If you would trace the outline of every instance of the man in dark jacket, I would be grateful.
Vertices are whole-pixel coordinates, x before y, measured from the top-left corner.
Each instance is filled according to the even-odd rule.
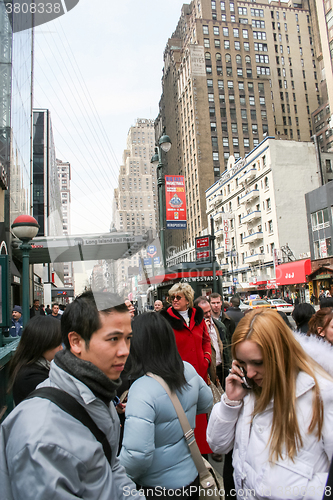
[[[232,307],[229,307],[226,312],[230,318],[234,320],[236,328],[241,319],[244,317],[244,313],[241,310],[239,306],[240,306],[240,301],[239,296],[235,295],[231,298],[230,302]]]
[[[233,319],[229,317],[229,315],[224,312],[222,308],[222,300],[220,294],[213,292],[209,297],[209,301],[211,306],[212,312],[212,317],[222,322],[225,326],[227,330],[227,338],[230,345],[231,343],[231,338],[233,333],[235,329],[235,323]]]
[[[12,325],[9,331],[10,336],[14,337],[22,335],[23,325],[22,311],[21,306],[15,305],[12,312]]]
[[[45,314],[44,310],[40,307],[39,300],[37,299],[36,298],[33,302],[33,306],[30,310],[30,318],[35,317],[33,316],[45,315]]]

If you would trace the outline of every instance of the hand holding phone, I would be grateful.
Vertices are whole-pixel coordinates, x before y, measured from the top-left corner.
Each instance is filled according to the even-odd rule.
[[[226,379],[226,394],[229,399],[233,401],[238,401],[243,399],[248,393],[251,384],[247,378],[243,368],[241,368],[236,360],[233,360],[232,367],[229,371],[229,375]]]

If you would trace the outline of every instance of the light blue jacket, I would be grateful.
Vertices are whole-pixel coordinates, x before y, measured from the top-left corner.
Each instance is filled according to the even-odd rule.
[[[36,398],[23,401],[13,410],[0,427],[0,500],[73,500],[79,498],[88,500],[121,500],[139,498],[139,493],[135,491],[135,485],[127,476],[117,457],[120,427],[119,419],[112,401],[109,407],[94,395],[87,386],[51,362],[50,377],[38,387],[47,386],[58,387],[71,395],[84,406],[97,425],[105,434],[110,444],[112,452],[111,467],[107,461],[101,445],[92,434],[90,430],[77,420],[46,399]]]
[[[130,388],[126,410],[126,418],[122,450],[120,456],[120,463],[125,466],[127,474],[140,485],[153,487],[158,486],[175,489],[192,483],[198,474],[182,431],[177,414],[169,397],[160,384],[149,376],[142,376]],[[185,362],[185,377],[189,385],[184,388],[181,393],[176,392],[192,428],[194,428],[196,413],[206,413],[212,405],[213,401],[211,390],[190,364]]]

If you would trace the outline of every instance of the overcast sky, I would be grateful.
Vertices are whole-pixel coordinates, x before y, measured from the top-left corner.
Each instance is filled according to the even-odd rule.
[[[179,19],[183,2],[179,0],[158,1],[154,0],[118,0],[80,0],[79,4],[67,14],[56,20],[36,28],[35,53],[34,108],[48,108],[51,112],[57,158],[70,162],[72,169],[72,234],[109,231],[113,193],[116,182],[129,127],[135,123],[136,118],[156,118],[161,91],[161,80],[163,64],[163,53],[167,40],[174,30]]]
[[[161,91],[161,82],[163,63],[163,52],[168,39],[172,34],[179,19],[183,2],[179,0],[158,1],[154,0],[80,0],[78,5],[68,13],[56,20],[35,28],[34,108],[49,108],[51,115],[57,158],[70,162],[72,170],[71,234],[103,233],[109,231],[112,215],[113,190],[117,184],[117,178],[128,131],[138,118],[156,119]],[[75,290],[78,294],[89,278],[94,262],[75,263]]]

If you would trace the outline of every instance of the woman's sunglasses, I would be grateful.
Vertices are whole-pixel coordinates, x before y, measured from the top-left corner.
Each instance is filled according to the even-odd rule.
[[[178,295],[171,297],[171,301],[178,300],[176,301],[180,301],[183,297],[179,295]]]

